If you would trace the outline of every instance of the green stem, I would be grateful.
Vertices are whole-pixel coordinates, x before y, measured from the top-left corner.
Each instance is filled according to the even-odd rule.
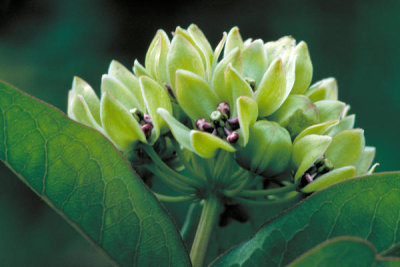
[[[292,185],[288,185],[283,187],[277,188],[268,189],[262,190],[244,190],[240,192],[240,196],[253,197],[263,196],[279,194],[284,193],[295,190],[297,185],[293,184]]]
[[[153,192],[158,199],[163,202],[175,202],[173,203],[180,202],[189,201],[195,198],[196,197],[195,195],[177,196],[170,196],[157,193]]]
[[[238,202],[246,206],[272,206],[286,203],[291,201],[295,198],[299,197],[300,193],[297,192],[297,193],[281,199],[271,200],[255,200],[239,197],[233,198]]]
[[[219,200],[215,195],[211,195],[206,199],[204,200],[204,204],[200,219],[192,246],[190,254],[191,262],[192,260],[193,267],[203,267],[208,245],[210,240],[211,235],[218,218],[220,209],[220,205]]]
[[[195,220],[196,222],[200,214],[198,214],[200,210],[199,211],[200,203],[198,202],[193,202],[189,207],[186,215],[185,220],[180,231],[181,235],[183,240],[186,241],[186,239],[191,228],[195,226]]]

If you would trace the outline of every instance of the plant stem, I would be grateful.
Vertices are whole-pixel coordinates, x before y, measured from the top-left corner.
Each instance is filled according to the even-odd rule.
[[[200,219],[192,246],[190,254],[191,262],[192,260],[193,267],[203,267],[206,254],[211,235],[218,218],[220,207],[219,199],[214,195],[210,194],[208,198],[204,200],[204,204]]]
[[[163,202],[172,202],[172,203],[188,201],[192,200],[197,197],[193,194],[194,195],[176,196],[170,196],[161,194],[154,192],[153,192],[158,199]]]

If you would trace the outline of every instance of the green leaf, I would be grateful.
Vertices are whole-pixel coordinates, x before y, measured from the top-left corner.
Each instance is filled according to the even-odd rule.
[[[290,92],[286,87],[286,78],[281,59],[277,59],[272,63],[266,72],[257,88],[256,95],[256,100],[259,108],[259,112],[261,117],[265,117],[270,115],[278,109],[286,99]]]
[[[63,113],[5,84],[0,84],[0,141],[0,159],[24,182],[91,242],[100,248],[117,264],[124,266],[190,266],[188,256],[175,227],[160,204],[136,175],[128,163],[108,140],[94,130],[68,119]]]
[[[338,236],[349,235],[364,239],[374,245],[380,256],[392,256],[400,241],[400,226],[399,221],[400,199],[400,171],[392,173],[384,173],[350,179],[313,194],[303,202],[266,224],[249,240],[230,251],[215,262],[213,266],[285,266],[304,253],[322,242]]]
[[[167,60],[167,66],[169,75],[170,84],[174,90],[175,88],[175,79],[176,71],[179,69],[190,71],[202,77],[205,77],[205,71],[203,63],[201,56],[193,45],[180,34],[176,34],[173,39],[168,53]]]
[[[376,266],[381,264],[385,265],[391,262],[396,266],[400,266],[400,258],[385,258],[377,254],[375,247],[369,242],[363,239],[350,236],[343,236],[341,237],[333,238],[322,243],[302,255],[289,265],[291,267],[300,267],[304,266],[308,267],[319,266],[331,267],[342,266]]]
[[[182,70],[178,70],[176,74],[176,97],[178,102],[181,107],[190,118],[195,121],[200,118],[208,119],[211,113],[216,109],[219,102],[217,97],[203,78],[189,71]]]

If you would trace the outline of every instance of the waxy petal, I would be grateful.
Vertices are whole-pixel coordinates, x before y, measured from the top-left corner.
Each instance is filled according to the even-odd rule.
[[[219,149],[222,149],[229,152],[235,152],[235,148],[231,145],[225,141],[220,138],[209,133],[192,130],[190,133],[191,143],[193,148],[196,153],[203,157],[208,158],[214,157]]]
[[[138,78],[135,76],[125,67],[122,64],[115,60],[113,60],[110,65],[108,72],[108,74],[114,77],[125,85],[127,89],[131,92],[136,99],[139,106],[137,108],[140,110],[145,110],[145,106],[139,83]]]
[[[314,134],[318,135],[322,135],[326,133],[325,132],[333,126],[337,125],[339,122],[339,120],[334,120],[330,121],[313,125],[305,129],[297,135],[294,141],[294,143],[301,139],[302,138],[308,135]]]
[[[256,94],[256,99],[259,109],[259,113],[260,117],[265,117],[270,115],[278,109],[286,99],[290,92],[287,90],[286,83],[286,78],[284,70],[281,59],[276,59],[270,66],[263,77],[257,89]]]
[[[181,107],[187,114],[191,119],[195,121],[200,118],[206,118],[206,119],[210,116],[211,112],[215,110],[219,102],[217,96],[213,92],[205,80],[201,77],[189,71],[183,70],[178,70],[176,73],[176,97],[178,102]]]
[[[85,101],[87,105],[90,112],[97,123],[100,124],[100,101],[96,94],[92,88],[87,82],[82,79],[78,77],[74,77],[71,92],[71,99],[76,97],[77,95],[81,95]]]
[[[219,57],[221,53],[223,48],[224,48],[227,36],[226,32],[224,32],[221,40],[218,44],[214,51],[214,53],[212,63],[212,71],[210,72],[214,73],[214,71],[217,65]]]
[[[140,64],[138,60],[135,60],[134,63],[133,70],[134,74],[138,77],[143,76],[147,76],[153,78],[151,74],[146,70],[144,66]]]
[[[102,93],[108,92],[110,94],[115,98],[122,104],[124,105],[127,110],[129,110],[133,108],[137,108],[140,110],[140,103],[125,85],[114,77],[110,75],[103,75],[102,78],[101,89]],[[146,110],[141,110],[143,112]]]
[[[240,51],[237,47],[229,53],[226,57],[224,57],[222,61],[218,63],[213,74],[212,81],[212,86],[215,93],[220,99],[227,102],[230,101],[232,94],[230,90],[226,87],[224,74],[228,64],[231,63],[232,67],[236,69],[240,74],[242,69],[242,61]]]
[[[328,148],[332,141],[332,138],[328,136],[318,135],[307,135],[296,142],[293,146],[292,162],[297,169],[295,176],[295,182],[304,174],[306,170],[310,168],[317,159],[324,155],[325,152]]]
[[[102,97],[101,102],[101,115],[100,113],[103,128],[107,134],[120,150],[125,151],[131,150],[134,146],[137,141],[141,141],[147,144],[146,138],[139,124],[128,110],[116,99],[109,93],[105,92]]]
[[[310,84],[312,79],[313,68],[308,50],[306,43],[302,41],[295,48],[293,52],[297,57],[296,62],[296,79],[292,90],[292,94],[300,94],[304,93]]]
[[[243,63],[243,77],[248,77],[254,79],[256,83],[256,88],[257,88],[268,66],[264,48],[262,40],[255,40],[248,46],[244,49],[242,53]]]
[[[351,166],[347,166],[341,168],[335,169],[327,173],[320,176],[314,181],[309,184],[302,189],[302,191],[306,193],[310,193],[316,191],[321,190],[331,185],[341,181],[355,176],[356,172],[356,171],[355,167]]]
[[[324,122],[337,119],[341,119],[342,118],[344,113],[347,109],[346,104],[340,101],[332,100],[322,100],[314,103],[317,108],[320,122]]]
[[[268,65],[272,63],[273,61],[279,57],[281,58],[284,64],[285,65],[286,65],[288,61],[292,51],[294,49],[295,45],[295,40],[293,37],[289,36],[284,36],[278,40],[265,43],[264,47],[265,51],[268,61]]]
[[[145,64],[146,68],[152,76],[157,78],[160,82],[165,83],[169,82],[169,78],[167,74],[166,61],[170,43],[169,39],[166,33],[162,30],[159,30],[151,43],[149,48],[146,54],[145,60]]]
[[[257,103],[252,98],[244,96],[242,96],[237,99],[236,103],[238,114],[240,129],[240,135],[239,142],[242,147],[246,146],[247,143],[249,138],[249,130],[250,126],[256,122],[258,115],[258,110]]]
[[[237,48],[241,51],[243,50],[244,46],[242,38],[239,32],[239,28],[237,27],[233,27],[229,32],[227,36],[227,38],[224,51],[224,57],[228,55],[233,49]]]
[[[357,173],[357,175],[361,175],[367,173],[374,159],[376,152],[376,148],[374,147],[366,146],[364,149],[360,158],[356,165]]]
[[[357,163],[361,156],[364,149],[365,142],[364,137],[364,131],[361,129],[353,129],[351,130],[345,130],[339,133],[333,137],[332,142],[325,154],[326,158],[330,160],[335,168],[338,168],[350,165],[356,166]]]
[[[353,128],[355,123],[355,114],[347,116],[346,117],[339,121],[339,123],[330,127],[327,131],[326,134],[332,137],[344,130],[349,130]]]
[[[169,95],[165,88],[161,86],[156,82],[150,78],[145,76],[141,76],[139,80],[142,94],[149,114],[155,131],[155,135],[151,142],[153,142],[160,136],[160,132],[163,133],[167,132],[168,128],[164,121],[157,112],[157,108],[162,108],[166,110],[171,113],[172,111],[172,107]]]
[[[310,100],[314,102],[322,100],[337,100],[338,98],[338,89],[337,82],[335,78],[326,78],[312,85],[305,93],[305,95],[309,97]]]
[[[72,116],[71,117],[80,122],[86,125],[96,129],[102,132],[102,130],[98,123],[96,121],[92,114],[88,105],[82,95],[77,95],[77,96],[73,98],[71,105],[71,112]]]
[[[173,39],[171,43],[167,58],[167,66],[170,82],[173,89],[175,92],[175,85],[176,71],[179,69],[190,71],[202,77],[205,77],[205,70],[202,58],[198,51],[196,49],[185,37],[180,34],[176,34]]]
[[[206,61],[206,68],[208,75],[208,80],[212,79],[211,78],[211,70],[213,58],[213,51],[210,44],[205,36],[201,30],[194,24],[193,24],[188,27],[187,31],[205,56]]]

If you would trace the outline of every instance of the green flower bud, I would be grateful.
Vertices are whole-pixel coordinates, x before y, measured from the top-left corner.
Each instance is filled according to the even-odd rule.
[[[250,128],[249,140],[247,146],[236,152],[236,161],[244,168],[256,173],[269,177],[276,175],[285,171],[289,164],[291,158],[292,148],[292,144],[290,136],[287,130],[283,128],[276,122],[264,121],[258,121],[251,126]]]
[[[319,122],[318,111],[316,107],[306,96],[302,95],[290,95],[287,99],[278,110],[269,117],[270,120],[276,121],[282,126],[286,128],[291,134],[292,138],[299,134],[303,130],[309,126]]]

